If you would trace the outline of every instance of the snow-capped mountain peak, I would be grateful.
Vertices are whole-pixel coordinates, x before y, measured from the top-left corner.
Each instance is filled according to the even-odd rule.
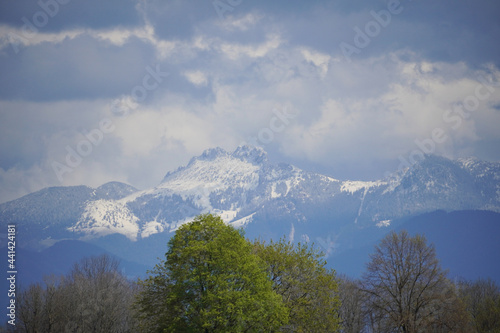
[[[223,191],[231,187],[234,188],[255,189],[259,182],[259,171],[263,165],[254,162],[257,160],[264,161],[265,154],[256,149],[253,150],[246,146],[241,146],[234,153],[230,154],[220,148],[206,150],[203,154],[198,157],[192,159],[187,166],[167,175],[157,188],[169,189],[176,193],[190,192],[194,189],[202,188],[206,188],[214,190]]]
[[[193,160],[184,168],[178,170],[177,172],[167,175],[157,188],[169,189],[176,193],[183,193],[193,189],[202,187],[220,190],[224,190],[230,187],[239,187],[247,189],[253,189],[258,185],[259,179],[258,174],[259,166],[234,157],[228,154],[217,154],[217,156],[211,156],[209,159],[203,158]]]
[[[267,158],[267,154],[262,147],[256,147],[248,145],[243,145],[238,147],[232,154],[232,156],[236,157],[256,165],[262,165],[268,162]]]

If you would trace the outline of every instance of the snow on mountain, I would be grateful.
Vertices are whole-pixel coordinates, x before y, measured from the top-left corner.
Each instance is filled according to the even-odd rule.
[[[387,183],[383,181],[344,181],[343,183],[342,181],[341,191],[344,192],[354,193],[362,189],[366,191],[373,187],[380,186],[388,184]]]
[[[266,153],[260,148],[253,148],[243,145],[231,154],[219,148],[210,149],[204,152],[201,156],[193,158],[186,166],[166,175],[162,182],[156,187],[142,191],[137,191],[115,201],[111,200],[89,201],[86,206],[84,212],[78,222],[67,230],[84,234],[86,238],[102,236],[113,233],[119,233],[134,241],[139,237],[145,238],[159,232],[176,230],[180,225],[191,220],[200,213],[209,212],[220,215],[227,223],[233,222],[237,225],[245,225],[251,220],[251,216],[239,216],[240,206],[239,198],[233,201],[235,195],[227,197],[221,193],[245,193],[255,191],[259,184],[262,173],[262,169],[267,163]],[[175,205],[175,200],[180,204],[181,212],[173,218],[170,210],[166,211],[164,206]],[[275,171],[274,176],[278,178],[279,174]]]
[[[496,210],[500,201],[500,163],[482,161],[475,158],[457,159],[457,164],[470,173],[475,178],[476,186],[481,192],[486,199],[490,199],[487,206],[492,210]]]
[[[46,244],[53,244],[56,239],[74,238],[75,234],[67,229],[74,226],[82,217],[88,204],[97,200],[117,200],[138,190],[127,184],[116,182],[110,182],[95,189],[85,186],[57,187],[46,188],[6,203],[0,204],[0,222],[4,224],[16,224],[21,233],[18,241],[21,246],[28,246],[38,250]]]
[[[190,197],[194,198],[196,204],[206,209],[212,209],[209,194],[215,191],[225,191],[230,188],[239,188],[246,191],[253,190],[259,185],[259,170],[262,165],[256,165],[244,155],[241,155],[243,149],[240,147],[235,153],[230,154],[219,148],[208,150],[198,158],[194,158],[186,167],[179,169],[174,173],[168,174],[156,189],[158,190],[165,189],[182,196],[184,200]]]
[[[68,228],[69,231],[84,234],[84,238],[98,237],[116,233],[122,234],[131,240],[135,241],[139,232],[138,219],[126,206],[113,200],[109,200],[99,199],[88,203],[81,217],[74,226]]]

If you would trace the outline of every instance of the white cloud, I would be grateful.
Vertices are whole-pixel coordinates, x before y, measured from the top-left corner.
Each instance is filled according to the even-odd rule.
[[[213,121],[209,115],[197,115],[180,106],[168,106],[155,109],[147,108],[143,108],[139,111],[126,117],[119,118],[115,119],[116,129],[113,135],[120,139],[122,152],[124,156],[140,158],[152,154],[157,148],[168,150],[176,148],[180,146],[190,153],[198,152],[217,143],[212,140],[214,130]]]
[[[0,168],[0,184],[2,184],[2,189],[0,192],[0,203],[16,199],[22,196],[41,189],[50,185],[52,180],[47,179],[47,172],[38,165],[33,165],[30,169],[21,169],[14,167],[7,170]]]
[[[283,42],[281,38],[277,35],[271,35],[267,37],[267,41],[258,45],[245,45],[234,43],[223,43],[220,47],[221,50],[229,59],[234,60],[238,59],[239,57],[246,56],[253,58],[258,58],[263,57],[268,54],[272,50],[278,48]]]
[[[220,26],[224,29],[229,31],[233,31],[237,30],[242,31],[246,31],[253,27],[263,19],[263,15],[255,13],[249,13],[241,17],[236,17],[230,16],[223,20],[219,20],[216,24]]]
[[[208,78],[207,77],[203,72],[198,70],[199,71],[189,71],[184,73],[184,75],[189,81],[195,85],[200,86],[206,86],[208,82]]]
[[[311,51],[307,49],[302,49],[302,54],[306,60],[312,63],[316,66],[320,68],[321,74],[322,78],[323,77],[327,74],[328,70],[329,62],[331,58],[329,55],[323,53]]]
[[[387,58],[378,58],[393,78],[388,84],[386,91],[374,97],[354,98],[333,92],[327,100],[321,104],[319,116],[310,123],[297,124],[288,134],[283,143],[286,153],[298,157],[305,156],[319,163],[328,165],[359,164],[378,159],[394,159],[420,147],[415,142],[433,138],[432,134],[435,129],[442,130],[445,140],[435,143],[433,153],[457,157],[471,152],[475,143],[481,140],[500,140],[500,135],[491,124],[499,124],[500,114],[491,106],[500,103],[500,87],[484,87],[476,77],[485,76],[486,72],[470,70],[464,71],[463,64],[459,63],[453,66],[425,61],[419,62],[408,62],[398,58],[396,63],[391,54]],[[475,110],[470,112],[465,110],[464,116],[453,111],[455,106],[463,104],[470,96],[473,100],[478,88],[481,95],[489,95],[486,99],[480,102]],[[374,74],[370,72],[371,60],[357,62],[356,66],[364,69],[367,77]],[[492,74],[496,77],[495,81],[500,83],[500,72],[495,69]],[[454,76],[458,73],[463,73],[458,77]]]
[[[147,42],[155,48],[158,59],[164,59],[173,53],[180,43],[175,41],[170,41],[159,39],[156,35],[154,27],[149,24],[145,24],[144,26],[132,29],[118,28],[103,31],[99,30],[89,30],[89,34],[99,39],[108,41],[115,45],[120,46],[124,45],[127,42],[133,37]]]
[[[158,59],[165,59],[173,54],[175,50],[184,44],[177,41],[164,40],[157,37],[155,32],[155,28],[149,24],[146,24],[141,27],[133,28],[129,28],[117,27],[109,29],[85,29],[63,30],[56,33],[52,33],[41,31],[28,35],[23,30],[7,26],[0,26],[0,51],[8,47],[12,47],[16,53],[20,51],[20,47],[25,47],[37,45],[46,42],[53,44],[61,43],[68,39],[74,39],[79,36],[90,36],[95,39],[104,42],[120,47],[128,43],[132,38],[136,38],[145,42],[153,46],[156,51]]]
[[[0,51],[8,47],[12,47],[15,53],[18,53],[22,47],[34,46],[46,42],[54,44],[60,43],[67,39],[73,39],[85,33],[83,29],[66,30],[59,32],[48,32],[40,31],[28,33],[22,29],[12,27],[4,25],[0,25]]]

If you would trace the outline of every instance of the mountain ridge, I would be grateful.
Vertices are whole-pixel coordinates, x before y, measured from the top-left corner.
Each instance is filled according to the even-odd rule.
[[[192,158],[187,165],[167,174],[157,186],[141,191],[127,184],[112,181],[94,189],[85,186],[48,188],[0,205],[0,220],[5,223],[16,223],[23,231],[23,246],[41,248],[63,239],[89,240],[114,234],[122,234],[132,242],[160,233],[170,233],[199,214],[210,212],[221,216],[226,222],[238,227],[245,227],[250,234],[258,235],[264,231],[274,237],[292,233],[305,240],[329,236],[333,239],[340,237],[344,231],[356,228],[387,227],[396,219],[438,210],[482,209],[500,212],[500,163],[486,162],[471,158],[453,161],[440,156],[428,155],[396,178],[388,180],[366,181],[340,180],[320,174],[303,170],[286,163],[271,164],[262,148],[240,146],[230,153],[219,147],[206,150],[199,156]]]

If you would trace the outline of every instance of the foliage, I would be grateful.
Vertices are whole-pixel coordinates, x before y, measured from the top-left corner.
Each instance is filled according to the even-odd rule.
[[[338,295],[338,286],[334,271],[325,268],[326,262],[321,259],[322,255],[311,246],[304,244],[293,245],[295,244],[281,240],[277,242],[272,241],[268,244],[258,241],[254,243],[255,251],[268,265],[268,273],[273,283],[273,288],[282,298],[290,313],[290,322],[280,329],[284,332],[335,332],[339,330],[339,322],[338,311],[340,305]]]
[[[140,282],[143,288],[138,298],[137,307],[149,331],[164,332],[259,332],[275,330],[287,322],[289,313],[284,306],[280,296],[274,292],[265,270],[265,263],[253,253],[251,244],[234,228],[225,224],[221,218],[208,214],[199,216],[192,222],[181,226],[169,242],[165,260],[156,266],[149,278]]]
[[[404,231],[387,235],[375,248],[362,280],[353,280],[345,276],[337,277],[335,271],[327,269],[321,253],[308,244],[294,244],[282,239],[277,242],[249,241],[237,230],[212,215],[201,215],[191,223],[181,226],[169,242],[165,259],[156,266],[147,279],[136,284],[130,282],[120,273],[117,261],[107,256],[87,258],[75,264],[68,275],[46,277],[43,284],[38,283],[20,291],[17,298],[18,322],[15,328],[7,326],[0,329],[13,332],[282,332],[463,332],[469,333],[500,332],[500,288],[491,280],[461,281],[455,284],[448,280],[437,259],[434,248],[421,236],[411,237]]]

